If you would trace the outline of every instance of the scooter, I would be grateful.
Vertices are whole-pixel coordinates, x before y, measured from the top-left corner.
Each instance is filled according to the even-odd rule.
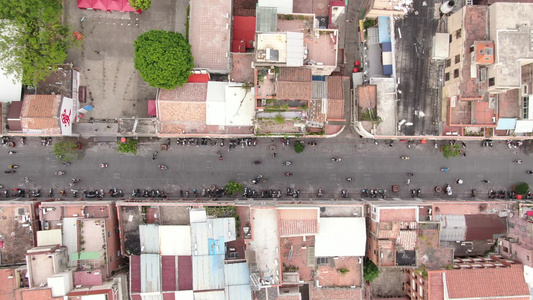
[[[346,190],[342,190],[341,194],[342,192],[342,198],[347,198],[347,191]]]
[[[285,161],[284,164],[286,166],[288,166],[292,164],[292,162],[290,161]]]
[[[525,171],[527,174],[533,174],[533,171],[529,170]]]
[[[159,165],[159,168],[163,170],[168,170],[168,167],[167,166],[162,164],[163,165]]]
[[[7,174],[12,174],[17,172],[14,170],[5,170],[7,171],[3,171]]]
[[[288,172],[286,172],[285,175],[288,176],[292,176],[292,173]]]
[[[317,192],[318,197],[322,197],[323,196],[323,192],[321,188],[319,189],[318,190],[318,194]]]
[[[51,187],[47,196],[49,197],[53,197],[53,190]]]
[[[476,189],[472,189],[471,192],[472,199],[473,198],[477,197],[476,196]]]
[[[261,163],[261,161],[257,160],[253,162],[253,164],[258,165],[262,164]]]
[[[443,172],[447,172],[448,170],[448,168],[441,168],[442,173]]]
[[[65,174],[67,172],[62,171],[58,171],[56,172],[55,173],[55,174],[61,176]]]
[[[9,168],[12,169],[18,169],[19,166],[17,165],[9,165]]]
[[[522,164],[522,160],[514,160],[514,163],[521,164]]]
[[[335,157],[331,159],[333,162],[340,162],[341,160],[341,158],[337,158]]]
[[[64,166],[69,166],[72,164],[70,162],[66,162],[66,161],[62,163]]]
[[[400,158],[403,160],[409,160],[409,156],[401,156]]]
[[[346,179],[348,182],[352,182],[353,180],[353,178],[352,177],[347,177]]]
[[[100,168],[107,168],[108,166],[108,164],[106,163],[101,163],[100,166]]]

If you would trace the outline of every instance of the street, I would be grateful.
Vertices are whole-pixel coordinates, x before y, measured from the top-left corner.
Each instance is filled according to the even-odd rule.
[[[65,166],[51,154],[53,146],[42,147],[37,139],[29,139],[26,145],[0,149],[0,157],[5,171],[11,163],[20,166],[13,175],[3,173],[0,182],[6,189],[21,188],[28,190],[40,189],[43,198],[52,187],[57,198],[60,190],[65,189],[71,199],[69,183],[73,177],[82,179],[74,188],[78,190],[103,189],[107,192],[111,188],[122,189],[127,199],[134,188],[165,190],[170,199],[179,199],[179,190],[208,188],[213,184],[222,187],[231,179],[257,191],[268,189],[281,189],[284,197],[287,186],[301,190],[300,198],[317,198],[317,189],[323,188],[323,199],[339,198],[342,190],[348,190],[348,198],[360,199],[361,189],[385,189],[387,197],[408,199],[412,188],[422,189],[421,198],[464,199],[470,198],[471,188],[477,189],[479,199],[487,199],[488,190],[510,189],[513,184],[523,181],[529,183],[531,177],[524,171],[533,169],[533,161],[518,148],[509,149],[504,141],[495,143],[493,148],[481,147],[481,142],[467,142],[466,157],[445,159],[439,149],[435,149],[433,141],[423,144],[415,142],[409,150],[406,142],[396,141],[391,148],[388,141],[381,141],[376,146],[372,140],[316,139],[318,145],[313,147],[307,145],[303,153],[296,154],[293,147],[295,139],[291,139],[291,146],[282,147],[280,139],[260,138],[258,145],[228,150],[228,139],[223,149],[219,146],[177,146],[174,138],[168,151],[160,151],[155,160],[151,156],[166,141],[139,144],[138,156],[117,153],[115,143],[87,144],[83,159],[73,161],[70,166]],[[444,187],[448,183],[454,188],[452,197],[434,191],[436,186]],[[255,185],[251,181],[260,174],[268,181]],[[400,185],[400,193],[392,193],[391,185]],[[331,157],[341,158],[341,162],[332,162]],[[108,163],[108,168],[99,168],[100,163]],[[168,170],[158,169],[160,164],[168,166]],[[55,175],[60,170],[67,172],[64,176]],[[512,163],[516,159],[523,159],[523,164]],[[29,184],[24,182],[23,177],[31,177]],[[283,161],[291,161],[293,165],[285,166]],[[462,185],[455,184],[458,179],[465,181]],[[269,149],[271,145],[277,146],[275,152]],[[256,160],[261,160],[260,166],[252,163]],[[218,151],[223,155],[223,161],[219,160]],[[353,177],[353,182],[347,182],[346,177]],[[409,156],[409,160],[402,160],[400,156]],[[440,168],[448,168],[449,172],[442,172]],[[8,155],[9,150],[14,150],[16,154]],[[285,176],[285,172],[291,172],[293,176]],[[406,173],[413,173],[414,177],[408,177]],[[407,185],[407,178],[411,178],[411,184]],[[440,141],[441,146],[448,142]],[[5,199],[2,192],[0,199]]]

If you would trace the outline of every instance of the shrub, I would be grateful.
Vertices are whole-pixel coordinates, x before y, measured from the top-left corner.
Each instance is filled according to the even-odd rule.
[[[300,153],[304,151],[305,147],[305,145],[304,144],[299,142],[295,142],[294,145],[294,149],[296,153]]]

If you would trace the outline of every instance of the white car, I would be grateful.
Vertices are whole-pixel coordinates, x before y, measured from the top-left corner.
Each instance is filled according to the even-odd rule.
[[[447,185],[445,190],[446,190],[447,195],[451,195],[450,196],[452,195],[452,189],[449,184]]]

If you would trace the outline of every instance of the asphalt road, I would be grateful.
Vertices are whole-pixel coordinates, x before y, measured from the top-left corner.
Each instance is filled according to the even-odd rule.
[[[318,141],[318,145],[314,147],[307,146],[302,154],[295,153],[292,146],[282,147],[279,140],[260,139],[257,147],[236,148],[228,152],[227,147],[209,146],[176,146],[174,138],[169,151],[160,151],[156,159],[152,159],[152,152],[159,149],[159,142],[140,144],[138,156],[118,154],[114,143],[88,145],[82,159],[75,161],[69,166],[64,166],[51,154],[52,146],[46,147],[40,146],[38,140],[29,140],[26,145],[13,148],[17,153],[9,156],[7,148],[0,148],[1,167],[7,170],[9,164],[16,164],[20,166],[15,174],[1,173],[0,183],[7,188],[41,189],[43,196],[51,186],[58,198],[60,189],[71,189],[68,185],[70,179],[78,177],[82,179],[75,189],[108,189],[114,187],[122,189],[127,197],[134,188],[164,189],[171,198],[177,198],[180,189],[203,189],[212,185],[223,186],[231,179],[258,190],[271,188],[284,190],[288,187],[301,189],[301,198],[316,198],[318,188],[324,189],[324,199],[340,197],[341,190],[347,189],[350,197],[359,200],[361,188],[386,189],[389,197],[410,198],[410,188],[422,188],[422,198],[451,198],[441,193],[434,193],[434,187],[450,183],[454,190],[453,198],[470,198],[470,188],[476,188],[480,199],[486,199],[486,192],[490,189],[508,189],[513,184],[523,181],[531,183],[532,176],[524,172],[533,168],[533,159],[524,154],[522,149],[509,149],[505,142],[494,142],[494,148],[482,148],[479,142],[467,142],[466,157],[445,159],[432,142],[425,144],[415,144],[408,150],[406,142],[396,142],[392,148],[385,141],[376,146],[373,141],[359,139],[354,142],[338,138]],[[251,180],[260,174],[269,181],[256,185],[252,184]],[[410,185],[406,184],[408,171],[415,174]],[[391,185],[400,185],[401,193],[392,193]],[[276,147],[277,158],[273,158],[272,152],[269,148],[273,143]],[[53,174],[60,169],[66,171],[66,175],[60,176]],[[159,170],[158,164],[166,164],[169,170]],[[108,163],[109,167],[104,169],[99,168],[99,163]],[[523,159],[522,165],[514,164],[513,159]],[[332,157],[342,158],[341,162],[331,162]],[[224,160],[219,160],[216,151],[221,151]],[[262,165],[253,165],[253,160],[262,160]],[[287,160],[294,162],[290,167],[282,164]],[[464,185],[454,184],[457,179],[463,179]],[[441,167],[449,167],[449,172],[440,172]],[[30,177],[32,182],[24,183],[23,177]],[[400,160],[403,155],[409,156],[410,160]],[[294,176],[286,177],[284,172],[291,172]],[[347,182],[346,177],[354,177],[353,182]],[[482,183],[483,179],[490,180],[490,184]]]

